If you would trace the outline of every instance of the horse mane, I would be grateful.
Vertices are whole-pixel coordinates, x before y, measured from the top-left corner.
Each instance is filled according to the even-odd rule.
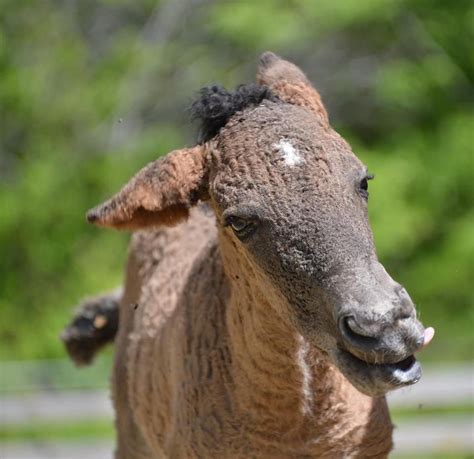
[[[258,105],[265,99],[272,101],[279,101],[278,97],[267,87],[252,83],[237,86],[233,92],[228,91],[221,85],[214,85],[203,87],[199,92],[199,97],[192,103],[190,109],[192,120],[199,120],[198,143],[202,144],[216,136],[220,130],[234,114],[247,108]]]

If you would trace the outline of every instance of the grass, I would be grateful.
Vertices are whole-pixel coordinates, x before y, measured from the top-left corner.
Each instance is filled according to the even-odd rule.
[[[420,405],[417,409],[407,408],[391,408],[390,411],[393,421],[395,422],[408,419],[428,417],[437,417],[439,418],[448,415],[473,415],[474,411],[474,406],[471,401],[462,405],[450,406],[430,406]]]
[[[422,455],[420,454],[397,454],[395,453],[390,455],[390,459],[472,459],[474,458],[473,454],[469,453],[448,453],[444,452],[442,453],[431,453]]]
[[[60,421],[56,422],[27,424],[16,426],[0,426],[0,441],[25,441],[40,440],[44,441],[53,440],[101,439],[108,438],[112,439],[114,435],[114,429],[113,422],[109,420],[89,420],[85,421],[69,422],[65,423]]]

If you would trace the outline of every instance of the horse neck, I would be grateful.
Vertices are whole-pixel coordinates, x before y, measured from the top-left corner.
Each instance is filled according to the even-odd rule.
[[[305,436],[314,435],[317,431],[328,432],[330,426],[338,423],[342,415],[341,404],[344,397],[345,380],[322,352],[310,345],[283,314],[276,312],[272,295],[259,285],[255,276],[244,277],[233,275],[230,302],[227,312],[227,325],[229,332],[237,404],[247,416],[250,422],[265,432],[279,432],[285,436],[285,442],[291,434],[300,439]]]

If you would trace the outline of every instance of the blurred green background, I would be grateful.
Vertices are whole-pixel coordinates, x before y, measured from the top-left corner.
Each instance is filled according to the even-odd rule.
[[[67,391],[65,401],[75,391],[106,389],[111,350],[90,369],[75,371],[65,359],[65,352],[58,337],[79,299],[117,287],[121,282],[129,234],[97,229],[85,223],[84,211],[111,195],[144,164],[175,148],[194,143],[196,133],[186,110],[199,87],[217,81],[230,88],[240,83],[253,81],[259,53],[269,49],[298,64],[321,92],[334,127],[346,137],[377,179],[370,184],[370,215],[380,258],[394,278],[404,284],[416,303],[423,323],[436,327],[436,338],[421,357],[434,372],[425,379],[432,385],[444,381],[424,408],[418,403],[395,405],[392,412],[395,422],[417,438],[403,450],[410,452],[424,426],[432,433],[435,451],[439,451],[439,432],[452,428],[441,452],[403,457],[472,457],[473,445],[455,445],[448,437],[472,427],[472,400],[463,399],[471,370],[452,372],[450,364],[458,362],[470,369],[474,346],[473,288],[474,278],[473,174],[474,132],[474,2],[470,0],[261,0],[255,1],[181,0],[0,0],[0,395],[15,401],[12,413],[31,408],[33,392]],[[53,441],[92,438],[107,438],[106,451],[112,450],[110,412],[87,419],[48,419],[27,417],[22,421],[0,424],[0,441]],[[461,396],[441,404],[436,394]],[[82,391],[75,400],[88,406]],[[439,423],[441,430],[433,430],[431,420]]]
[[[321,92],[334,126],[350,141],[356,153],[377,176],[371,184],[370,213],[380,257],[390,273],[407,287],[426,325],[435,325],[438,335],[423,358],[437,362],[471,359],[473,346],[473,262],[474,244],[473,217],[473,88],[474,68],[473,37],[474,2],[466,0],[343,0],[241,1],[71,0],[58,1],[0,0],[0,360],[65,357],[58,335],[71,316],[71,308],[84,295],[97,293],[120,285],[129,235],[87,226],[83,217],[86,210],[111,194],[144,164],[176,147],[193,144],[196,134],[185,109],[198,88],[216,80],[229,87],[254,80],[257,56],[267,48],[299,64]]]

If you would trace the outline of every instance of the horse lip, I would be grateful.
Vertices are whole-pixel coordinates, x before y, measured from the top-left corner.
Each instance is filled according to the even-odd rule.
[[[414,384],[419,381],[422,375],[421,365],[412,354],[410,356],[400,362],[393,364],[386,365],[388,371],[391,373],[393,382],[401,386]]]
[[[354,366],[362,373],[366,374],[371,379],[377,379],[384,382],[388,386],[395,388],[414,384],[420,380],[422,375],[421,365],[412,354],[399,361],[394,363],[370,363],[361,359],[350,352],[341,348],[340,352],[344,355],[345,359],[349,359]]]

